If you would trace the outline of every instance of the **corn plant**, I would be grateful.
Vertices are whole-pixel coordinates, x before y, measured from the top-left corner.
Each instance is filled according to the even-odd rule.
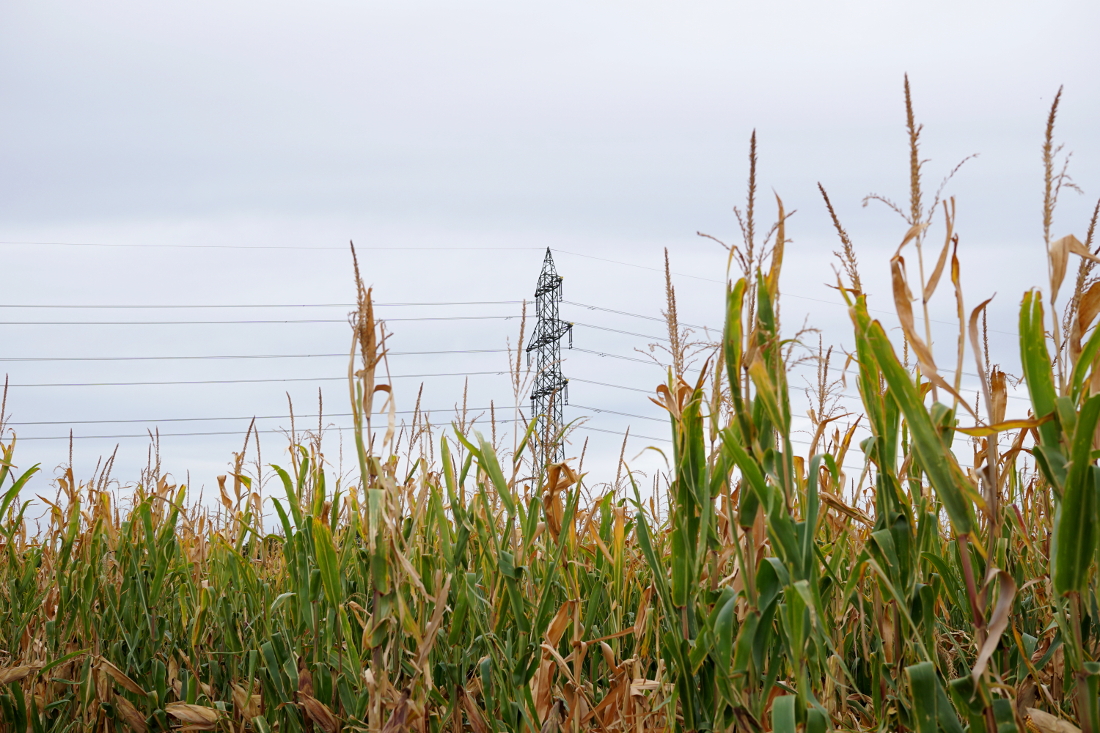
[[[871,314],[851,242],[825,197],[842,242],[837,297],[850,314],[860,414],[811,411],[813,439],[807,452],[797,438],[797,393],[788,382],[801,338],[782,329],[780,283],[789,226],[781,200],[771,239],[755,241],[755,135],[743,243],[731,248],[722,337],[690,382],[682,353],[653,397],[669,418],[668,473],[646,491],[629,470],[625,486],[593,483],[572,464],[533,465],[531,426],[508,455],[461,426],[432,437],[433,451],[398,455],[395,396],[385,374],[386,334],[355,266],[357,296],[348,384],[353,417],[355,471],[343,476],[327,461],[320,436],[291,446],[270,493],[237,453],[213,507],[195,503],[192,490],[151,469],[120,493],[102,472],[86,481],[64,472],[38,532],[29,527],[24,486],[38,468],[16,469],[16,436],[0,429],[0,725],[10,731],[367,731],[378,732],[647,731],[1085,731],[1100,733],[1100,532],[1100,440],[1100,284],[1093,279],[1095,213],[1084,240],[1049,235],[1059,189],[1052,107],[1045,145],[1044,232],[1050,268],[1049,294],[1029,290],[1020,307],[1019,344],[1029,415],[1006,418],[1010,379],[985,355],[985,302],[965,312],[953,199],[923,205],[918,124],[905,85],[910,154],[910,205],[890,269],[901,344]],[[943,281],[952,285],[959,322],[954,369],[940,368],[928,326],[928,304]],[[967,351],[979,376],[982,405],[961,399],[961,380]],[[1055,307],[1071,256],[1080,262],[1069,305]],[[919,278],[915,288],[906,263],[915,256]]]

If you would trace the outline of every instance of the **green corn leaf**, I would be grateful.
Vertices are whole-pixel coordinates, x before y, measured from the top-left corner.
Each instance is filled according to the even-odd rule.
[[[478,432],[477,437],[481,448],[478,457],[479,464],[489,477],[493,484],[496,492],[508,513],[509,517],[514,517],[516,513],[516,506],[509,487],[501,468],[493,446]]]
[[[802,539],[802,567],[807,570],[815,566],[815,538],[819,509],[819,502],[818,485],[820,478],[820,468],[823,456],[819,454],[814,456],[810,461],[807,475],[805,491],[804,518],[805,527]]]
[[[1100,329],[1094,329],[1082,350],[1075,365],[1070,377],[1071,395],[1075,402],[1080,397],[1085,379],[1100,351]]]
[[[1061,504],[1055,522],[1055,546],[1053,550],[1053,580],[1055,592],[1063,594],[1073,591],[1082,592],[1086,590],[1090,564],[1095,553],[1097,513],[1097,469],[1090,460],[1097,423],[1100,418],[1100,395],[1095,395],[1086,400],[1076,421],[1070,463]]]
[[[281,594],[274,600],[269,609],[269,614],[270,612],[273,616],[279,608],[292,598],[296,597],[297,594],[293,592],[287,592]]]
[[[1056,393],[1051,362],[1047,348],[1043,304],[1040,290],[1032,290],[1024,295],[1021,306],[1019,326],[1021,357],[1021,363],[1035,418],[1043,418],[1055,412]],[[1056,447],[1059,442],[1059,428],[1054,422],[1048,422],[1038,427],[1041,442],[1048,447]]]
[[[757,574],[756,581],[758,593],[758,603],[761,611],[766,610],[780,595],[782,591],[790,582],[790,575],[785,566],[780,559],[773,557],[766,557],[760,564]]]
[[[854,320],[889,387],[889,395],[897,404],[906,419],[911,435],[913,450],[943,505],[956,532],[960,534],[968,534],[973,530],[970,502],[960,485],[965,479],[952,452],[944,447],[919,394],[908,373],[899,361],[880,323],[870,320],[864,307],[856,307],[852,312]]]
[[[826,733],[829,726],[827,717],[822,711],[815,708],[812,708],[807,711],[806,733]]]
[[[320,519],[316,517],[312,518],[313,529],[313,536],[317,565],[321,572],[321,577],[326,597],[333,608],[339,607],[342,603],[342,592],[339,573],[339,565],[332,535],[328,526]]]
[[[749,669],[749,664],[752,660],[752,653],[756,632],[762,615],[757,611],[750,611],[746,616],[739,629],[735,644],[732,665],[733,673],[747,673]]]
[[[789,642],[787,650],[790,655],[792,667],[797,670],[801,668],[805,648],[809,635],[809,615],[804,596],[796,589],[795,585],[789,585],[784,589],[783,598],[784,602],[781,606],[782,615]]]
[[[781,431],[785,431],[785,417],[780,405],[780,401],[777,386],[773,382],[768,369],[762,359],[756,359],[750,365],[748,371],[756,390],[756,402],[762,404],[768,417]]]
[[[81,518],[81,502],[78,500],[72,504],[66,530],[59,555],[60,567],[64,570],[68,562],[75,539],[80,528]]]
[[[693,566],[691,551],[695,541],[695,537],[689,535],[688,530],[681,526],[675,526],[671,533],[671,593],[672,603],[679,608],[687,607],[689,600],[689,596],[695,585],[689,574]]]
[[[31,477],[39,471],[39,464],[35,464],[15,480],[11,488],[6,491],[0,501],[0,521],[5,516],[10,505],[15,501],[23,487]],[[7,455],[2,459],[5,464],[2,469],[6,475],[8,468],[6,464],[10,462],[11,456]],[[2,484],[3,477],[0,475],[0,484]]]
[[[284,531],[284,536],[288,541],[293,535],[293,527],[286,513],[278,499],[272,498],[272,502],[278,515]]]
[[[740,526],[747,528],[752,526],[760,503],[760,499],[767,491],[764,474],[743,448],[740,437],[733,431],[729,429],[724,429],[721,434],[723,450],[730,454],[732,462],[740,469],[742,477],[740,496],[740,513],[739,520]]]
[[[773,733],[797,733],[796,720],[796,708],[795,704],[797,699],[794,695],[783,695],[778,697],[773,701],[772,710],[772,729]]]
[[[944,733],[965,733],[965,730],[945,691],[944,686],[936,677],[937,711],[938,721],[941,728]]]
[[[550,622],[554,611],[555,595],[553,591],[554,582],[557,577],[568,540],[568,532],[562,532],[551,560],[547,567],[542,586],[535,619],[534,631],[537,637],[541,638]],[[579,485],[574,490],[566,506],[562,522],[563,527],[571,526],[575,518],[581,494]],[[648,525],[644,529],[648,541]],[[644,518],[639,514],[639,522]],[[637,487],[635,486],[635,495],[637,496]]]
[[[713,621],[714,649],[721,669],[729,669],[733,662],[733,635],[736,618],[736,605],[737,595],[730,593],[724,598],[720,598],[716,606],[717,611]]]
[[[911,717],[912,721],[915,725],[917,733],[938,733],[938,705],[937,682],[935,668],[932,662],[923,662],[906,668],[906,673],[908,677],[912,696]]]
[[[279,477],[283,485],[287,499],[287,503],[291,517],[293,518],[295,527],[301,527],[302,523],[302,517],[298,501],[293,482],[289,474],[279,466],[272,464],[271,467]]]
[[[734,412],[738,420],[742,434],[748,440],[751,436],[747,412],[744,407],[746,396],[742,394],[741,369],[742,363],[744,330],[742,320],[742,314],[747,283],[742,277],[727,293],[727,306],[723,337],[723,354]]]
[[[665,608],[665,612],[671,617],[676,617],[676,612],[669,586],[665,566],[659,560],[652,543],[652,534],[650,529],[637,485],[631,476],[631,481],[635,495],[634,505],[637,511],[635,525],[635,531],[640,548],[650,567],[653,577],[654,586]]]

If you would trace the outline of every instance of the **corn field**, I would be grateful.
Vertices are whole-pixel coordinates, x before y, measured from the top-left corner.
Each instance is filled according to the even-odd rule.
[[[617,483],[595,484],[574,465],[532,466],[533,428],[507,453],[474,431],[431,435],[429,448],[397,457],[392,391],[384,375],[385,336],[358,272],[349,386],[355,428],[352,478],[334,474],[317,439],[294,445],[267,492],[237,454],[234,472],[219,479],[220,506],[202,506],[191,491],[153,470],[120,495],[101,473],[85,481],[67,471],[37,530],[26,517],[31,501],[20,492],[37,468],[16,469],[16,437],[8,430],[0,447],[0,717],[5,731],[417,731],[421,732],[686,731],[1085,731],[1100,733],[1100,465],[1100,327],[1100,282],[1093,275],[1095,214],[1084,238],[1051,236],[1054,207],[1064,180],[1052,138],[1057,101],[1050,114],[1044,145],[1044,229],[1050,279],[1021,298],[1017,333],[1028,417],[1005,419],[1011,379],[988,362],[983,315],[988,301],[964,310],[953,198],[924,205],[916,126],[906,88],[911,166],[910,204],[891,265],[894,303],[905,341],[896,345],[869,312],[852,244],[834,213],[841,244],[835,295],[848,307],[854,348],[848,369],[862,401],[862,414],[811,411],[813,438],[808,450],[795,449],[789,366],[797,339],[781,332],[779,283],[789,228],[781,200],[771,236],[757,240],[754,142],[744,243],[730,247],[724,333],[689,379],[679,359],[652,397],[669,415],[668,481],[640,487],[627,466]],[[957,301],[958,333],[946,368],[937,361],[928,324],[928,301],[942,294]],[[973,406],[960,395],[964,363],[980,375],[982,403]]]

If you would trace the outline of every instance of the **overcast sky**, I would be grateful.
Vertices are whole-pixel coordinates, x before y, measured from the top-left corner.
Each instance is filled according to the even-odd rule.
[[[998,292],[991,310],[995,359],[1013,369],[1016,308],[1024,288],[1043,284],[1040,141],[1053,94],[1065,85],[1057,136],[1073,154],[1070,172],[1085,194],[1064,193],[1053,233],[1083,235],[1100,190],[1100,4],[1093,2],[582,3],[416,2],[6,2],[0,10],[0,358],[340,354],[349,346],[345,304],[354,297],[346,241],[354,239],[378,302],[494,302],[483,305],[389,307],[394,352],[480,350],[485,353],[394,356],[390,367],[399,375],[502,371],[507,368],[506,340],[517,341],[518,319],[397,321],[401,318],[515,316],[532,293],[545,247],[551,247],[566,285],[563,316],[578,323],[564,369],[571,381],[569,419],[591,414],[587,463],[597,482],[611,477],[627,424],[636,435],[628,459],[668,431],[644,393],[592,383],[650,391],[663,377],[658,367],[587,352],[636,357],[663,324],[576,305],[658,317],[663,304],[662,249],[669,249],[683,322],[720,326],[726,253],[696,231],[738,241],[732,206],[744,204],[749,134],[759,134],[760,209],[767,223],[775,216],[774,191],[794,210],[784,279],[786,330],[807,322],[844,347],[846,314],[828,287],[835,237],[815,185],[823,182],[852,235],[872,301],[889,323],[888,260],[906,229],[896,214],[860,200],[874,191],[904,202],[909,187],[901,80],[910,74],[930,192],[958,162],[975,152],[947,189],[958,197],[960,252],[969,307]],[[329,414],[347,412],[342,356],[257,360],[9,361],[1,366],[15,385],[324,378],[330,381],[118,386],[12,386],[7,407],[21,439],[17,462],[44,464],[40,492],[68,456],[67,441],[28,438],[133,435],[159,424],[166,469],[210,489],[241,441],[248,416],[285,416],[288,391],[298,412],[315,415],[318,386]],[[147,453],[142,438],[84,438],[73,441],[78,476],[120,443],[117,478],[134,481]],[[435,422],[445,423],[462,394],[461,376],[398,379],[398,410],[412,410],[420,381]],[[470,376],[470,406],[510,408],[516,401],[502,376]],[[11,305],[335,305],[325,308],[45,309]],[[150,325],[16,325],[28,322],[319,320],[329,323]],[[287,462],[279,438],[265,434],[265,462]],[[950,318],[954,299],[943,289],[935,305],[936,318]],[[944,362],[953,363],[951,326],[939,326]]]

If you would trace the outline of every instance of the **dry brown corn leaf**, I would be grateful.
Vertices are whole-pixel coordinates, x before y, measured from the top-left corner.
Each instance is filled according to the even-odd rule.
[[[328,707],[311,695],[299,691],[298,696],[300,705],[304,710],[308,717],[326,733],[334,733],[338,730],[339,724],[336,718]]]
[[[140,686],[124,673],[116,666],[105,658],[100,657],[97,664],[98,668],[106,674],[120,686],[129,692],[144,697],[148,695]]]
[[[1027,721],[1030,725],[1027,727],[1032,727],[1040,733],[1080,733],[1080,728],[1047,712],[1033,708],[1026,708]]]
[[[313,696],[314,690],[311,673],[303,665],[302,659],[299,661],[298,679],[299,677],[298,693],[309,696]]]
[[[536,710],[539,720],[544,720],[549,713],[552,703],[552,687],[554,674],[556,667],[554,661],[544,652],[543,658],[530,684],[532,698],[535,703]]]
[[[116,694],[113,699],[114,706],[118,712],[119,716],[126,724],[129,728],[137,733],[145,733],[148,729],[145,716],[141,714],[131,702],[123,697]]]
[[[898,253],[891,259],[892,287],[896,311],[905,336],[920,366],[924,377],[941,389],[956,398],[961,406],[973,415],[973,409],[939,373],[931,350],[916,330],[915,319],[912,306],[914,299],[908,284],[904,258]],[[910,232],[902,246],[912,238],[914,228]]]
[[[165,707],[165,712],[195,730],[208,730],[214,728],[218,720],[218,713],[213,709],[192,704],[184,703],[171,703]]]
[[[996,367],[993,367],[990,374],[990,383],[992,402],[992,411],[991,420],[994,424],[1004,422],[1007,405],[1007,390],[1006,377],[1005,373]]]
[[[249,695],[243,687],[237,684],[232,684],[232,699],[235,709],[244,719],[249,720],[260,715],[262,700],[261,695],[257,694]]]
[[[1064,279],[1069,255],[1072,253],[1095,262],[1100,262],[1100,258],[1096,258],[1074,235],[1070,234],[1051,243],[1049,254],[1051,265],[1051,277],[1052,301],[1057,299],[1058,292]]]
[[[1070,354],[1075,361],[1080,354],[1082,349],[1082,339],[1091,326],[1093,321],[1100,312],[1100,282],[1094,282],[1080,297],[1077,304],[1077,310],[1069,336]]]
[[[1012,420],[986,425],[980,425],[969,427],[956,427],[955,431],[974,437],[983,437],[991,435],[997,432],[1012,430],[1024,429],[1036,427],[1050,420],[1052,416],[1048,416],[1042,419],[1031,419],[1033,418]]]
[[[545,638],[552,646],[556,646],[560,641],[565,630],[572,618],[574,606],[577,602],[569,599],[558,609],[547,628]]]
[[[0,668],[0,685],[4,685],[21,680],[40,669],[42,665],[24,665],[10,668]]]
[[[564,703],[560,700],[556,700],[540,730],[540,733],[558,733],[561,729],[561,725],[564,715]]]
[[[944,269],[950,249],[953,233],[953,224],[955,216],[955,199],[951,196],[949,209],[947,200],[943,202],[946,230],[945,243],[934,268],[926,283],[922,295],[923,299],[926,303],[933,294]]]
[[[838,512],[847,516],[868,526],[872,526],[874,522],[867,514],[857,508],[850,506],[839,497],[834,494],[823,490],[818,490],[819,497],[824,504]]]
[[[403,692],[400,700],[382,730],[382,733],[399,733],[409,730],[408,721],[410,713],[409,693]]]
[[[1082,295],[1079,303],[1078,318],[1083,334],[1092,324],[1092,322],[1100,311],[1100,283],[1093,283],[1086,292]]]
[[[973,668],[972,675],[976,683],[979,681],[993,653],[999,645],[1000,638],[1007,627],[1017,588],[1014,578],[1006,572],[995,567],[990,569],[984,585],[983,594],[995,579],[998,583],[999,589],[999,597],[987,627],[988,635],[980,651]]]

